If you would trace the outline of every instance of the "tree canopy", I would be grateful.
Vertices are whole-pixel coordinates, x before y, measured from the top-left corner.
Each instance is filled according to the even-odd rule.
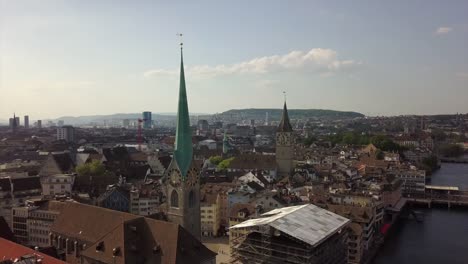
[[[463,147],[458,144],[445,144],[440,147],[440,152],[443,156],[450,157],[458,157],[464,154],[464,151]]]
[[[230,165],[231,163],[234,159],[234,157],[230,158],[229,158],[222,161],[218,164],[217,168],[221,170],[227,169]]]
[[[399,145],[387,136],[383,135],[378,135],[370,136],[366,134],[354,132],[347,132],[343,133],[340,133],[332,135],[328,138],[333,144],[360,145],[366,145],[371,143],[379,149],[383,151],[402,151],[406,149],[405,147]]]
[[[218,155],[219,156],[211,156],[209,159],[210,163],[214,164],[212,165],[218,165],[221,161],[222,163],[223,159],[222,157]]]
[[[93,162],[82,164],[77,166],[75,170],[78,175],[81,176],[100,176],[104,174],[106,170],[104,165],[99,161],[97,160],[91,161]]]

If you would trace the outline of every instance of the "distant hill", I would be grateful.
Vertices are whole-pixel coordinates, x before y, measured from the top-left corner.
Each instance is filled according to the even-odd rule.
[[[124,119],[134,120],[142,117],[142,113],[116,113],[118,114],[104,115],[74,116],[64,116],[59,118],[44,120],[45,121],[50,120],[56,122],[61,119],[65,124],[80,125],[89,124],[94,122],[99,123],[106,121],[120,121]],[[290,109],[289,114],[291,119],[325,118],[335,119],[348,118],[364,117],[364,115],[360,113],[347,111],[341,111],[317,109]],[[265,113],[268,112],[270,121],[276,121],[281,119],[282,109],[234,109],[223,112],[217,116],[228,119],[235,118],[241,120],[248,120],[250,119],[261,120],[265,119]],[[153,120],[174,122],[176,115],[176,113],[153,113]],[[211,114],[191,113],[191,118],[196,118],[197,116],[202,119],[209,119],[213,116]]]
[[[94,122],[99,123],[105,121],[120,121],[124,119],[128,119],[133,120],[140,118],[142,118],[142,113],[116,113],[118,114],[102,115],[76,116],[65,116],[54,119],[47,119],[56,122],[61,119],[66,124],[79,125],[88,124]],[[176,113],[152,113],[152,119],[161,121],[170,120],[174,120],[176,116]],[[190,114],[193,116],[198,114],[194,114]],[[206,115],[205,113],[200,115]]]
[[[358,112],[346,111],[327,110],[321,109],[288,109],[289,117],[292,119],[324,118],[338,119],[343,118],[351,118],[364,117],[364,115]],[[269,120],[274,121],[280,120],[282,113],[283,109],[234,109],[221,113],[222,116],[231,117],[240,116],[244,119],[253,119],[258,120],[265,119],[266,114],[268,112]]]

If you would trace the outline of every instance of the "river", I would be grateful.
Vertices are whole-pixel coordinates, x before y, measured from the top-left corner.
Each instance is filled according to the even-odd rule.
[[[432,209],[417,209],[424,213],[424,222],[417,222],[413,220],[403,220],[396,226],[392,230],[393,233],[389,235],[374,261],[373,264],[412,264],[416,263],[433,264],[439,263],[456,264],[468,264],[468,208],[458,209],[454,208],[450,209],[433,207]],[[444,185],[457,186],[461,189],[468,190],[468,164],[464,164],[442,163],[442,168],[433,174],[430,184],[435,185]]]

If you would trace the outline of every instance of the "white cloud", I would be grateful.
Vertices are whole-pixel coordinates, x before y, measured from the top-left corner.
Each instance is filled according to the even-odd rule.
[[[170,75],[174,75],[178,72],[177,71],[173,71],[161,69],[152,69],[154,70],[149,70],[143,73],[143,76],[147,78],[150,77],[155,76]]]
[[[438,35],[442,35],[447,34],[452,31],[453,31],[453,28],[449,27],[440,27],[436,29],[435,34]]]
[[[314,48],[307,52],[301,51],[295,51],[282,55],[275,55],[256,58],[246,61],[234,64],[226,65],[222,64],[213,66],[205,65],[198,65],[185,68],[188,74],[195,77],[206,78],[215,77],[221,75],[244,74],[261,74],[291,71],[302,71],[311,73],[332,74],[341,71],[352,69],[362,64],[362,63],[352,60],[339,60],[337,52],[330,49]],[[144,72],[144,77],[175,75],[178,70],[155,69]]]
[[[277,85],[279,82],[279,80],[267,79],[262,79],[255,82],[255,87],[261,89],[270,88]]]

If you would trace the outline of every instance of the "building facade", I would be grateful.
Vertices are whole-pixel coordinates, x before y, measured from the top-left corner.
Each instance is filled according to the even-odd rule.
[[[135,189],[130,191],[130,212],[133,214],[142,215],[142,216],[155,214],[160,212],[160,207],[162,203],[162,197],[158,191],[154,190],[146,190],[141,188],[139,189]]]
[[[29,117],[30,116],[26,115],[24,117],[24,127],[25,129],[29,129]]]
[[[209,195],[213,198],[205,198],[203,202],[202,202],[200,206],[201,218],[201,231],[203,236],[218,236],[218,232],[220,231],[221,216],[220,197],[219,195]]]
[[[402,182],[402,192],[403,196],[408,197],[416,196],[420,195],[424,195],[425,191],[426,177],[426,171],[422,170],[412,169],[414,170],[402,170],[397,172],[397,176]]]
[[[45,176],[41,178],[42,192],[43,196],[47,196],[52,197],[56,195],[71,194],[74,180],[76,175],[70,174],[57,174],[53,175]]]
[[[57,128],[57,140],[64,140],[71,143],[75,142],[75,130],[73,126],[63,126]]]
[[[146,129],[151,129],[152,127],[152,112],[146,111],[142,113],[143,121],[143,128]]]
[[[50,229],[54,221],[60,213],[62,207],[64,203],[59,201],[41,200],[28,200],[24,206],[14,207],[12,209],[12,214],[13,232],[18,242],[24,245],[35,247],[48,247],[50,244],[49,237]]]

